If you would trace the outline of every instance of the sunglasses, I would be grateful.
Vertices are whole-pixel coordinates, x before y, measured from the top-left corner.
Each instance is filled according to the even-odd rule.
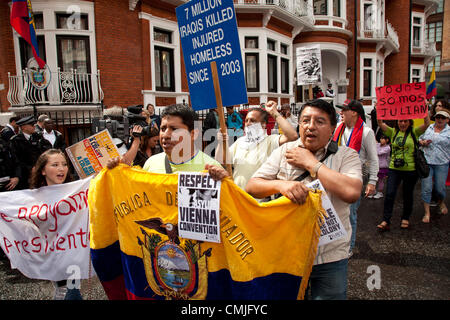
[[[438,115],[434,118],[439,119],[446,119],[447,117],[440,115]]]

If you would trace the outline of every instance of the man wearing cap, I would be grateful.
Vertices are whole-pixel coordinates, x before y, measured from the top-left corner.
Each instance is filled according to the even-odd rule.
[[[379,167],[375,136],[374,131],[365,124],[365,115],[363,106],[359,101],[353,100],[346,100],[343,106],[336,106],[342,109],[342,121],[338,126],[333,135],[333,140],[337,142],[339,146],[346,146],[351,148],[358,152],[361,161],[363,176],[365,177],[364,182],[366,183],[368,172],[368,182],[365,188],[364,197],[372,196],[376,191],[375,187],[378,179],[378,173]],[[350,220],[352,227],[352,232],[349,256],[350,257],[355,244],[356,235],[357,211],[361,200],[361,196],[357,201],[350,206]]]
[[[19,183],[16,189],[26,189],[30,186],[28,181],[32,167],[34,166],[37,159],[41,155],[40,141],[43,136],[35,132],[35,125],[36,121],[32,115],[21,119],[16,122],[20,129],[20,133],[12,137],[10,141],[12,151],[16,156],[18,164],[21,169],[21,175],[19,179]]]

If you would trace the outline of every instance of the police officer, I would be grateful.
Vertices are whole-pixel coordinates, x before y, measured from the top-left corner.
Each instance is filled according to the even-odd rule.
[[[21,174],[17,188],[18,189],[29,189],[29,177],[33,166],[34,166],[37,159],[42,152],[40,145],[40,141],[43,136],[35,132],[35,125],[36,121],[32,115],[21,119],[16,122],[20,129],[20,133],[11,138],[10,142],[12,153],[16,156],[18,165],[20,166]]]

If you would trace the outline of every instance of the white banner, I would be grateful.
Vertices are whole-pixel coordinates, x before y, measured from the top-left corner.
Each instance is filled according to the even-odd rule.
[[[91,178],[64,184],[42,187],[38,189],[7,192],[0,193],[0,246],[11,261],[11,268],[20,270],[28,278],[58,281],[68,279],[85,279],[89,277],[90,250],[89,241],[89,214],[87,197],[89,185]]]
[[[303,85],[316,84],[322,82],[322,72],[321,53],[320,46],[316,46],[304,47],[297,47],[296,51],[297,67],[297,73],[298,85]]]

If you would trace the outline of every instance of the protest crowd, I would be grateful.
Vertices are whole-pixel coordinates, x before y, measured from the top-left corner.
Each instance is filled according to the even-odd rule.
[[[295,117],[289,105],[278,106],[273,100],[262,106],[239,111],[233,106],[227,108],[227,131],[220,130],[217,112],[212,109],[202,124],[210,131],[204,130],[200,145],[196,144],[199,133],[197,125],[198,115],[188,106],[181,104],[166,106],[158,116],[153,105],[128,107],[127,114],[134,124],[130,126],[128,140],[120,142],[127,147],[121,150],[121,156],[108,160],[108,170],[124,165],[155,173],[196,172],[207,170],[214,180],[232,179],[237,186],[262,203],[284,196],[297,205],[305,204],[311,190],[307,184],[319,178],[346,231],[346,235],[317,249],[305,297],[309,299],[346,299],[348,261],[351,257],[356,238],[358,207],[363,199],[384,199],[384,211],[379,213],[381,223],[375,227],[380,232],[388,232],[398,189],[402,182],[403,209],[400,228],[410,228],[409,218],[414,204],[413,195],[416,183],[421,183],[421,194],[423,209],[423,223],[434,223],[430,216],[430,203],[435,202],[443,216],[449,212],[445,204],[446,186],[450,156],[450,110],[446,101],[437,101],[426,114],[422,124],[416,127],[411,119],[384,121],[378,118],[376,127],[367,124],[365,111],[360,101],[347,99],[342,105],[333,106],[324,100],[316,99],[304,104]],[[55,129],[53,120],[44,114],[36,119],[32,116],[20,118],[11,116],[9,123],[1,132],[0,148],[1,192],[41,188],[79,179],[65,153],[66,146],[64,137]],[[82,299],[80,291],[67,286],[66,280],[54,281],[54,299]],[[416,150],[422,150],[429,171],[422,173]],[[93,256],[94,268],[103,262]],[[8,259],[3,252],[8,250],[2,242],[2,259]],[[268,129],[269,119],[276,124]],[[342,120],[338,123],[337,109]],[[225,169],[231,164],[232,172]],[[377,113],[375,107],[372,117]]]

